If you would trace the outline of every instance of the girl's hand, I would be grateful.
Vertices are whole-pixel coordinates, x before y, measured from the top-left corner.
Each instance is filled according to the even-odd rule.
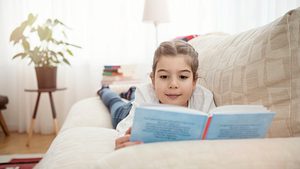
[[[126,132],[124,136],[117,138],[115,142],[115,150],[126,147],[139,144],[141,144],[143,143],[139,141],[131,142],[130,140],[131,132],[131,128],[129,128]]]

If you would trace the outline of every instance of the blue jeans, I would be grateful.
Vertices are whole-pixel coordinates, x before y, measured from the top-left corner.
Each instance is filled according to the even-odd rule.
[[[102,89],[98,91],[98,93],[101,99],[105,105],[109,110],[111,114],[112,120],[112,124],[115,129],[117,125],[117,124],[126,117],[127,117],[132,107],[132,103],[130,102],[126,102],[116,93],[109,88],[102,88]],[[132,94],[134,94],[133,92]]]

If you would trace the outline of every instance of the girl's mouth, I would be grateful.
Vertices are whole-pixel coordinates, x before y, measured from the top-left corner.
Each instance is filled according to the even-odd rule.
[[[177,99],[180,95],[181,97],[181,94],[165,94],[167,97],[173,100]]]

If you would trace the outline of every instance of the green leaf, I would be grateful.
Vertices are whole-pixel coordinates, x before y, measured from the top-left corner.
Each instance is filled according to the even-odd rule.
[[[60,63],[58,59],[57,58],[55,59],[51,59],[52,61],[53,62],[57,64],[59,64]]]
[[[21,56],[21,59],[23,59],[27,56],[29,56],[29,52],[25,52],[24,55]]]
[[[54,39],[51,39],[51,40],[54,44],[58,45],[62,44],[61,41],[58,41]]]
[[[51,50],[50,51],[51,56],[57,57],[57,56],[56,52],[55,52]]]
[[[24,58],[27,54],[28,53],[19,53],[15,55],[14,55],[12,59],[14,59],[18,57],[20,57]]]
[[[23,38],[22,40],[22,44],[25,51],[29,51],[30,49],[30,45],[28,41],[27,42],[26,38]]]
[[[31,26],[32,24],[33,26],[33,24],[36,20],[37,19],[37,15],[35,16],[31,13],[28,15],[27,24]]]
[[[63,60],[64,62],[65,63],[69,65],[71,65],[69,61],[68,60],[64,58]]]
[[[69,29],[69,27],[62,22],[57,19],[54,20],[54,25],[57,25],[58,24],[63,26]]]
[[[68,43],[65,43],[66,45],[75,47],[80,48],[82,48],[80,46]]]
[[[24,37],[23,33],[27,26],[28,27],[29,27],[36,21],[37,17],[30,13],[27,18],[27,20],[23,21],[19,27],[15,28],[15,30],[11,33],[10,40],[14,42],[14,44],[18,43],[20,40],[24,38]]]
[[[39,54],[40,53],[39,50],[41,50],[37,47],[36,46],[32,52],[31,50],[30,57],[31,59],[35,65],[39,65],[39,64],[42,60],[43,57],[40,57]]]
[[[45,30],[47,35],[46,40],[49,41],[52,39],[52,31],[53,30],[49,29],[49,27],[45,27],[47,28]]]
[[[19,41],[25,37],[23,34],[23,33],[25,29],[28,25],[27,26],[27,22],[23,22],[19,27],[15,28],[13,32],[11,33],[10,37],[10,41],[13,41],[14,43],[15,44],[19,42]]]
[[[39,25],[37,31],[40,39],[42,42],[45,38],[45,36],[44,29],[40,26]]]
[[[45,40],[48,41],[51,39],[52,39],[52,30],[47,26],[44,28],[43,28],[40,26],[39,25],[37,32],[38,30],[38,34],[41,41]]]
[[[58,52],[59,55],[63,57],[64,57],[64,54],[62,52]]]
[[[67,51],[69,55],[73,56],[73,54],[71,50],[67,49],[65,50]]]

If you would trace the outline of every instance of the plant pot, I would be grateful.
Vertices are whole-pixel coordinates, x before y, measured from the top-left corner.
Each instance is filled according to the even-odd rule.
[[[57,67],[35,67],[36,74],[38,86],[38,89],[43,89],[56,88],[56,86],[57,80],[56,82],[57,76]]]

